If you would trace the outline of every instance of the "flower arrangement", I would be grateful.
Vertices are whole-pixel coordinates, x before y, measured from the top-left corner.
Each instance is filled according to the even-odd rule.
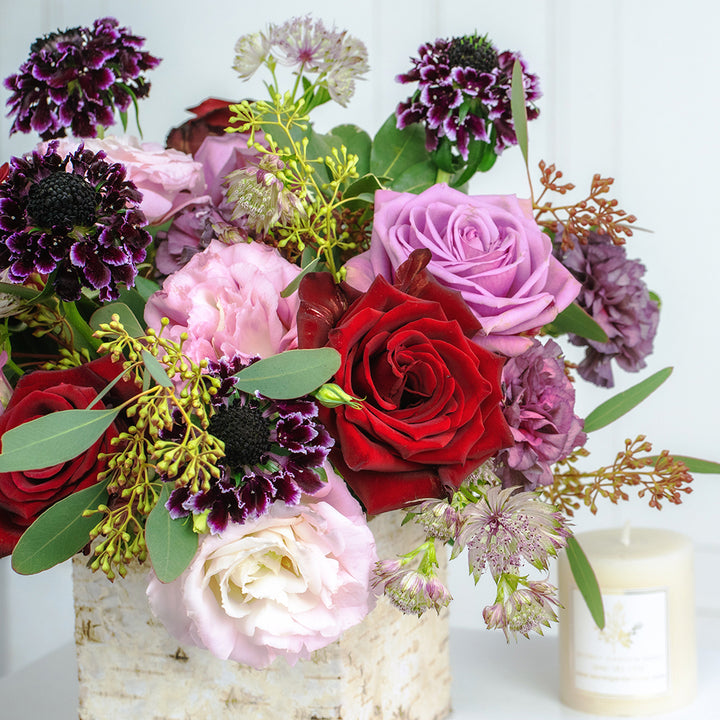
[[[126,131],[128,109],[151,90],[145,74],[159,63],[139,37],[110,17],[38,39],[18,73],[6,79],[13,132],[37,132],[42,143],[0,166],[0,283],[3,345],[0,429],[0,550],[20,573],[37,573],[80,552],[112,582],[135,561],[152,568],[147,592],[151,608],[175,637],[236,661],[262,668],[282,656],[291,663],[332,642],[367,615],[381,594],[406,614],[440,610],[452,600],[437,570],[442,545],[464,554],[475,580],[487,572],[498,587],[482,613],[488,627],[526,636],[555,621],[556,591],[543,573],[565,547],[596,622],[603,623],[602,601],[568,521],[582,503],[594,510],[599,497],[618,502],[634,487],[654,507],[679,502],[704,462],[655,453],[643,436],[628,442],[612,465],[586,470],[588,435],[625,414],[664,381],[670,370],[658,372],[581,419],[575,412],[575,379],[612,388],[614,365],[632,373],[644,368],[658,323],[659,301],[643,282],[644,266],[626,256],[624,242],[636,221],[609,196],[613,179],[594,176],[586,199],[564,205],[554,199],[574,189],[554,166],[540,163],[539,190],[519,189],[531,197],[468,195],[468,182],[516,145],[527,161],[528,122],[539,114],[539,82],[518,52],[502,51],[478,34],[423,45],[400,80],[410,93],[373,137],[349,123],[320,134],[310,121],[314,108],[331,101],[346,106],[369,64],[362,41],[304,16],[239,38],[233,66],[241,79],[266,71],[268,98],[234,103],[212,98],[191,109],[194,118],[169,132],[166,147],[105,134],[117,114]],[[426,541],[397,558],[377,557],[370,517],[395,510],[424,529]],[[562,340],[586,349],[577,367],[564,356]]]

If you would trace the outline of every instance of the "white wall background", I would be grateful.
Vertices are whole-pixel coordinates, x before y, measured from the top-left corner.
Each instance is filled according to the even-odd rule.
[[[327,106],[315,116],[320,130],[352,121],[373,133],[407,92],[393,77],[409,68],[408,59],[422,42],[473,32],[488,33],[501,49],[520,50],[543,82],[542,116],[530,126],[531,165],[543,158],[556,163],[581,191],[595,172],[616,177],[615,192],[623,208],[638,215],[640,225],[655,232],[637,234],[629,243],[630,256],[645,259],[648,283],[663,299],[660,330],[647,370],[639,376],[618,375],[616,390],[626,388],[657,369],[673,364],[675,373],[662,389],[621,422],[595,434],[588,445],[598,465],[610,463],[626,437],[645,433],[658,449],[720,461],[718,409],[720,405],[718,315],[720,144],[718,137],[720,55],[716,51],[720,4],[702,0],[606,0],[602,4],[583,0],[365,0],[361,2],[276,0],[268,5],[244,0],[122,0],[0,0],[0,77],[16,72],[34,38],[56,29],[91,23],[94,18],[112,14],[147,40],[147,48],[164,61],[152,74],[152,96],[140,104],[145,139],[163,141],[167,129],[187,119],[183,110],[209,96],[237,99],[261,93],[260,80],[242,85],[231,69],[234,42],[239,36],[306,11],[365,40],[373,69],[347,110]],[[66,565],[36,578],[16,577],[7,559],[0,561],[0,674],[14,670],[71,639],[73,617],[69,569]],[[626,522],[675,529],[692,537],[696,546],[699,613],[720,615],[717,574],[720,567],[720,543],[716,534],[720,476],[698,476],[685,504],[658,512],[634,501],[619,507],[603,506],[596,519],[583,512],[577,519],[577,528],[617,526]],[[467,580],[461,559],[452,572],[453,624],[475,627],[482,625],[481,608],[493,599]],[[489,175],[475,181],[473,192],[528,194],[520,153],[508,151]],[[8,136],[9,120],[0,118],[0,161],[32,149],[31,136]],[[583,416],[609,395],[605,392],[582,386],[577,404]],[[0,102],[5,103],[9,92],[0,88]]]

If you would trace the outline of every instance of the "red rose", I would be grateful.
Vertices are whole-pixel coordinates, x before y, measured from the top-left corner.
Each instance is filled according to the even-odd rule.
[[[83,454],[69,461],[43,469],[0,473],[0,557],[10,554],[24,531],[48,507],[72,493],[94,484],[105,464],[98,460],[98,453],[110,451],[110,440],[118,434],[117,426],[113,423],[95,444]],[[60,371],[35,371],[21,378],[4,413],[0,417],[0,444],[5,431],[36,418],[56,411],[72,409],[85,409],[101,390],[120,373],[123,364],[114,362],[107,356],[78,367]],[[120,381],[94,408],[99,409],[116,405],[136,394],[137,390],[131,382]]]
[[[345,285],[335,286],[329,273],[311,273],[301,281],[298,332],[300,347],[332,346],[341,354],[341,366],[334,380],[347,392],[365,400],[360,410],[345,406],[321,410],[323,422],[338,443],[330,455],[334,465],[371,514],[395,509],[424,498],[449,496],[476,467],[514,440],[501,410],[500,372],[504,360],[469,340],[479,329],[479,324],[459,294],[441,287],[424,268],[431,253],[420,249],[398,269],[394,286],[378,276],[364,295]]]
[[[207,135],[224,135],[226,127],[230,125],[229,121],[232,114],[229,109],[229,105],[233,102],[214,98],[205,99],[200,105],[186,109],[196,117],[187,121],[178,127],[171,129],[166,140],[166,146],[194,156]]]

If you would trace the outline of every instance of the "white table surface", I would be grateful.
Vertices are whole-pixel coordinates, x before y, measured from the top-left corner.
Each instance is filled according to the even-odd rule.
[[[502,633],[452,628],[451,633],[451,655],[453,667],[453,720],[590,720],[599,716],[574,711],[562,705],[558,698],[558,637],[535,638],[507,644]],[[0,679],[0,720],[77,720],[77,684],[74,645],[68,644],[17,672]],[[698,623],[699,670],[699,695],[692,705],[672,713],[651,716],[657,720],[720,720],[720,618],[701,618]]]

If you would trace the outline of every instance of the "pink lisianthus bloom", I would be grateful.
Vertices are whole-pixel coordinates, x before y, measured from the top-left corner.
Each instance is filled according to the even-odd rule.
[[[202,252],[197,254],[182,268],[166,279],[161,290],[151,296],[145,308],[145,319],[149,327],[160,329],[163,316],[171,321],[164,335],[178,342],[183,331],[189,335],[183,347],[189,358],[195,362],[240,354],[247,359],[258,356],[263,358],[297,347],[297,332],[296,319],[299,303],[297,293],[284,299],[279,294],[299,274],[300,269],[280,256],[274,248],[257,243],[242,243],[230,245],[215,240]]]
[[[339,476],[326,466],[329,488],[325,498],[307,497],[301,505],[291,506],[277,501],[265,516],[240,524],[231,524],[222,534],[202,536],[197,554],[185,572],[174,582],[163,584],[152,574],[147,592],[151,609],[178,641],[204,647],[220,659],[229,659],[261,669],[282,656],[291,664],[332,643],[346,630],[360,622],[374,606],[375,598],[370,586],[372,570],[377,560],[374,539],[358,503],[353,499]]]
[[[187,154],[171,149],[166,149],[158,143],[142,143],[136,138],[129,136],[121,137],[109,136],[102,139],[87,139],[83,141],[85,147],[96,153],[100,151],[105,152],[108,161],[122,164],[126,169],[126,176],[143,195],[140,208],[145,215],[148,225],[161,225],[188,204],[195,202],[200,198],[207,199],[202,165]],[[62,156],[76,149],[79,142],[61,138],[57,151]]]
[[[509,356],[517,355],[531,346],[533,333],[554,318],[573,301],[580,289],[580,284],[552,254],[552,243],[533,220],[529,203],[518,200],[515,196],[469,196],[442,183],[433,186],[418,195],[385,190],[376,192],[371,248],[347,262],[347,283],[361,290],[367,290],[375,276],[380,275],[392,280],[395,272],[414,250],[424,248],[431,250],[433,256],[426,269],[442,284],[459,292],[481,324],[482,330],[472,339],[487,349]]]

